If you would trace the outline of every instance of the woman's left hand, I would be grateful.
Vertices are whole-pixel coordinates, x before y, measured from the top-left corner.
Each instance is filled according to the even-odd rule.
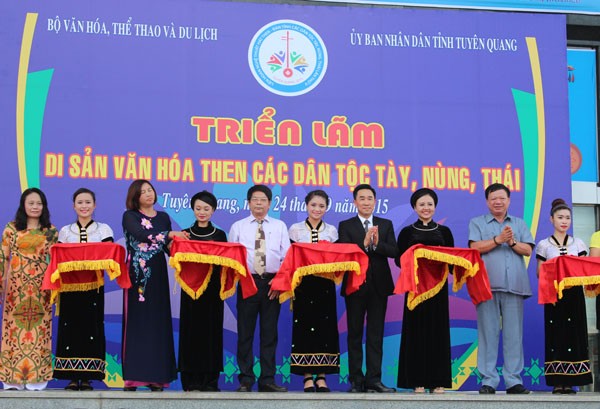
[[[185,239],[189,239],[189,233],[182,231],[170,231],[169,234],[169,238],[180,237],[178,238]]]

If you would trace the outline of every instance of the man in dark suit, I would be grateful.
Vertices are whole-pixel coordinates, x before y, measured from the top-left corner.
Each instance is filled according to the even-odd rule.
[[[362,184],[354,188],[353,195],[358,215],[347,220],[340,222],[338,230],[340,243],[355,243],[369,256],[369,265],[364,284],[354,293],[345,297],[348,330],[347,339],[348,344],[350,392],[396,392],[394,388],[387,387],[381,381],[381,368],[382,362],[384,326],[388,297],[393,294],[394,286],[389,265],[388,258],[395,258],[398,252],[392,222],[386,219],[373,216],[376,199],[376,192],[370,185]],[[366,376],[362,370],[363,354],[362,343],[365,314],[367,319],[366,340]],[[342,286],[342,294],[345,294],[346,276]]]

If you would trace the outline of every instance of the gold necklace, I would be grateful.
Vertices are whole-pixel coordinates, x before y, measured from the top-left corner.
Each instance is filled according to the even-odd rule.
[[[213,231],[207,234],[203,235],[198,234],[194,233],[193,229],[195,226],[195,224],[190,227],[190,233],[194,236],[200,238],[208,237],[212,235],[216,232],[216,227],[213,226]]]

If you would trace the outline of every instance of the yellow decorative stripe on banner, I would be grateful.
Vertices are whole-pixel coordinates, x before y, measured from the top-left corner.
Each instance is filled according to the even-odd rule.
[[[27,80],[30,57],[34,33],[38,15],[37,13],[27,13],[23,33],[21,47],[17,80],[16,120],[16,133],[17,155],[21,192],[28,188],[28,182],[25,157],[25,101]]]
[[[536,193],[531,224],[531,230],[533,238],[535,239],[538,227],[541,208],[545,170],[545,161],[546,149],[545,142],[546,136],[545,119],[544,94],[539,55],[536,38],[532,37],[526,37],[534,86],[534,91],[536,103],[538,138],[538,164]]]

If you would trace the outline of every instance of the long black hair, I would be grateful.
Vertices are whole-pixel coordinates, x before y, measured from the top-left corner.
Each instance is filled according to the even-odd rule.
[[[22,194],[20,200],[19,208],[17,210],[14,221],[16,229],[19,231],[26,230],[27,228],[27,216],[25,208],[25,201],[28,196],[33,193],[37,193],[40,197],[42,202],[42,212],[39,221],[41,228],[51,228],[50,213],[48,207],[47,200],[45,194],[38,188],[27,188]]]

